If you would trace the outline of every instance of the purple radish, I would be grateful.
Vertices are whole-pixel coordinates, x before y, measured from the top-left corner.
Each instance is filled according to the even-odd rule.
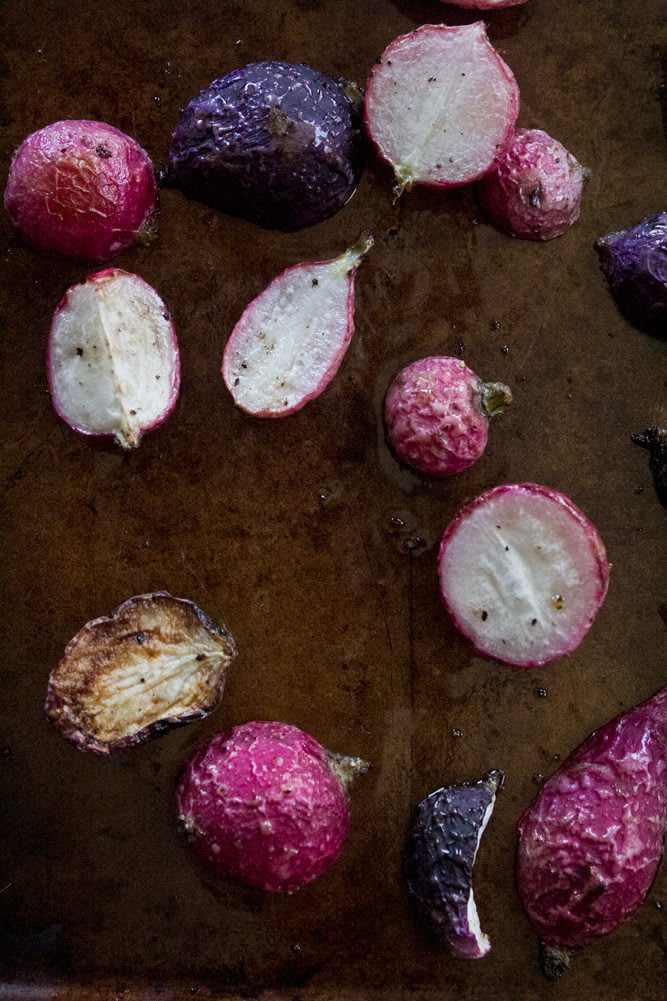
[[[89,276],[83,283],[72,286],[56,308],[51,324],[48,353],[49,388],[56,413],[75,431],[85,436],[112,437],[125,449],[137,447],[144,433],[160,425],[174,409],[180,386],[180,367],[178,345],[170,314],[155,290],[137,275],[116,269],[108,269]]]
[[[38,250],[55,252],[73,258],[104,259],[125,249],[138,238],[150,236],[157,208],[157,189],[154,168],[148,155],[136,141],[114,127],[101,122],[82,120],[66,120],[53,123],[28,136],[17,149],[12,160],[4,198],[5,208],[15,228],[24,241]]]
[[[518,884],[524,907],[542,945],[542,970],[549,979],[557,979],[569,966],[574,952],[616,929],[640,907],[651,887],[662,859],[667,821],[667,687],[652,698],[611,721],[589,736],[550,778],[518,824]]]
[[[629,321],[642,330],[663,338],[667,337],[667,210],[644,218],[638,225],[600,238],[596,244],[602,268],[617,305]]]
[[[458,784],[439,789],[422,801],[416,809],[405,850],[405,870],[409,888],[421,915],[433,935],[455,956],[462,959],[480,959],[491,950],[490,941],[481,929],[472,886],[473,868],[482,836],[493,811],[497,791],[504,779],[502,771],[493,771],[477,782]]]
[[[221,370],[224,381],[238,407],[253,416],[272,418],[291,414],[322,393],[337,372],[354,333],[355,276],[362,259],[373,243],[372,237],[365,233],[356,245],[334,260],[300,263],[289,268],[277,277],[249,304],[234,329],[225,348]]]
[[[563,145],[543,131],[536,129],[517,129],[510,144],[499,159],[494,170],[481,179],[477,187],[479,200],[494,224],[517,237],[538,240],[549,240],[563,234],[579,217],[584,182],[590,174]]]
[[[365,99],[365,118],[368,131],[381,156],[394,169],[398,194],[416,183],[440,187],[450,187],[470,183],[491,170],[510,139],[519,110],[519,90],[512,72],[488,41],[484,23],[480,22],[461,26],[427,25],[396,39],[386,48],[368,80]]]
[[[350,816],[347,788],[352,780],[369,768],[360,758],[349,758],[329,753],[315,739],[294,726],[277,722],[249,722],[217,735],[194,755],[186,768],[177,791],[178,817],[196,853],[217,876],[230,878],[259,889],[274,892],[294,892],[328,870],[341,853],[348,832]]]
[[[129,598],[110,615],[88,622],[69,643],[60,662],[50,675],[45,710],[50,720],[63,736],[81,750],[107,755],[124,748],[136,745],[172,727],[205,717],[216,707],[222,696],[227,669],[237,654],[234,639],[226,629],[218,626],[194,603],[162,591]]]
[[[438,477],[448,476],[469,468],[482,456],[487,444],[489,418],[502,412],[513,401],[509,387],[499,383],[485,383],[459,359],[447,357],[429,357],[414,362],[399,373],[390,387],[385,400],[385,422],[390,443],[399,459],[421,472]]]
[[[540,667],[573,651],[582,642],[607,594],[610,570],[603,543],[595,527],[564,494],[543,486],[529,483],[496,486],[464,505],[444,532],[439,555],[441,598],[457,629],[472,643],[477,654],[521,668]]]

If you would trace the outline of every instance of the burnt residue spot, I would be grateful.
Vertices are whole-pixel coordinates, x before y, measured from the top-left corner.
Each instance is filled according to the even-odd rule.
[[[98,156],[105,159],[113,156],[112,152],[103,145],[100,144],[96,146],[95,152]]]
[[[79,357],[83,356],[84,352],[83,348],[79,347],[76,348],[76,353]]]
[[[240,382],[240,378],[239,377],[235,377],[233,385],[236,386],[238,386]]]
[[[483,621],[487,621],[488,617],[488,613],[486,610],[482,610],[481,615],[482,622]]]
[[[531,626],[535,626],[537,623],[537,618],[533,618],[531,621]]]
[[[206,659],[206,655],[202,653],[198,653],[200,654],[197,654],[196,659],[197,662],[201,662],[205,660]]]
[[[537,687],[534,691],[535,697],[540,699],[544,699],[548,697],[548,690],[543,687]]]
[[[313,287],[315,287],[319,285],[319,281],[317,278],[313,278],[311,283]]]

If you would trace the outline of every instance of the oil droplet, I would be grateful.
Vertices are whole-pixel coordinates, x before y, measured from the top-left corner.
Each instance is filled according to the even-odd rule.
[[[463,731],[457,728],[453,728],[452,731],[452,736],[456,738],[460,738],[464,736],[464,735]]]
[[[545,776],[541,773],[537,772],[533,774],[532,779],[533,783],[537,785],[542,785],[545,780]]]
[[[535,697],[542,699],[547,698],[548,694],[548,690],[542,687],[537,687],[534,691]]]

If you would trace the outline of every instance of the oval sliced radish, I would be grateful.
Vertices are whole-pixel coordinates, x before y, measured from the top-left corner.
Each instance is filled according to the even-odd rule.
[[[380,154],[394,169],[399,192],[415,183],[447,187],[469,183],[490,171],[509,140],[519,111],[519,89],[511,71],[488,41],[484,22],[461,26],[426,25],[393,41],[383,53],[367,84],[365,103],[365,116],[368,131]]]
[[[374,243],[370,234],[364,234],[358,244],[334,260],[301,263],[289,268],[277,277],[248,306],[232,332],[223,355],[222,376],[235,402],[243,411],[258,417],[281,417],[298,410],[323,391],[337,372],[354,332],[355,275],[362,258]]]
[[[84,282],[69,289],[55,311],[50,330],[48,357],[48,377],[53,404],[59,416],[79,434],[114,438],[124,448],[136,448],[144,432],[162,424],[174,407],[180,386],[180,365],[177,339],[170,315],[156,291],[138,276],[116,269],[107,269],[88,277]]]
[[[584,638],[604,600],[608,588],[609,570],[604,546],[595,526],[561,493],[533,483],[496,486],[462,507],[443,535],[439,557],[441,598],[455,625],[481,655],[522,668],[539,667],[573,651]]]

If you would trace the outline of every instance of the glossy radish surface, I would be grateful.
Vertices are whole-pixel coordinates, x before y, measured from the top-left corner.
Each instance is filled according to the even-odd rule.
[[[537,799],[519,822],[518,881],[523,904],[542,945],[543,972],[550,980],[560,976],[570,963],[572,952],[611,932],[631,916],[643,902],[653,882],[663,854],[667,817],[667,687],[649,700],[607,723],[584,741],[542,787]]]
[[[247,413],[260,417],[281,417],[298,410],[323,391],[337,372],[354,332],[355,275],[362,258],[372,245],[372,238],[366,233],[358,244],[334,260],[302,263],[289,268],[275,279],[246,309],[233,331],[225,348],[222,366],[223,379],[236,404]]]
[[[28,136],[17,149],[12,160],[4,198],[5,208],[14,226],[24,241],[39,250],[52,251],[73,258],[102,259],[122,251],[140,237],[150,233],[157,208],[157,188],[153,165],[148,155],[136,141],[119,130],[102,122],[83,120],[65,120],[53,123]]]
[[[180,385],[180,366],[177,340],[169,312],[155,290],[137,275],[112,268],[90,276],[82,283],[71,287],[55,311],[50,329],[48,359],[49,388],[57,414],[76,431],[84,435],[113,437],[124,448],[137,447],[143,433],[164,421],[175,405]]]
[[[365,102],[365,115],[368,132],[382,157],[393,167],[399,191],[416,183],[448,187],[465,184],[477,179],[491,169],[509,141],[519,110],[519,90],[511,71],[488,41],[483,21],[461,26],[426,25],[393,41],[384,51],[367,84]]]
[[[440,546],[439,565],[441,597],[457,628],[472,643],[478,653],[498,661],[525,668],[539,667],[569,653],[579,645],[590,627],[608,591],[609,570],[604,545],[595,527],[563,493],[535,484],[514,484],[495,487],[465,505],[446,529]]]
[[[347,758],[327,752],[313,737],[294,726],[276,722],[249,722],[217,735],[193,756],[186,768],[176,793],[179,819],[195,851],[216,875],[233,879],[262,890],[292,893],[324,873],[338,859],[349,830],[350,813],[347,786],[369,767],[359,758]]]

